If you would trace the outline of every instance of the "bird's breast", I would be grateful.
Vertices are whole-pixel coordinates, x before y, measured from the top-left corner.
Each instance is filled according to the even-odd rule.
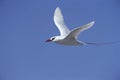
[[[63,39],[63,40],[56,41],[56,43],[64,45],[81,45],[78,41],[74,40]]]

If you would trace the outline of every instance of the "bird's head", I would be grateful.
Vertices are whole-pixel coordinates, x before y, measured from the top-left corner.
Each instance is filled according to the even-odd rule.
[[[64,39],[66,37],[59,36],[56,36],[52,37],[45,41],[48,42],[56,42]]]
[[[47,38],[46,42],[51,42],[52,40],[52,42],[56,41],[56,37],[52,37],[48,39]]]

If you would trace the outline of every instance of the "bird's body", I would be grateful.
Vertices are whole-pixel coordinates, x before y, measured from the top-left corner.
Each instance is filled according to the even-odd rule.
[[[65,24],[63,16],[61,11],[59,7],[57,7],[54,13],[54,21],[60,32],[60,36],[56,36],[52,37],[45,42],[50,42],[51,41],[59,44],[66,45],[86,45],[87,43],[80,41],[77,40],[78,35],[83,31],[88,29],[93,26],[94,22],[94,21],[91,22],[80,27],[74,29],[70,31],[66,25]]]
[[[73,39],[66,39],[66,37],[63,37],[57,36],[58,40],[54,41],[56,43],[64,45],[85,45],[86,43]]]

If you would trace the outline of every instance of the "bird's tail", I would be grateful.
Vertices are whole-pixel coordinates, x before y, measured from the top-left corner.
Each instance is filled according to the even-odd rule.
[[[103,45],[107,45],[120,43],[120,41],[114,41],[112,42],[107,42],[95,43],[89,42],[85,42],[86,44],[99,46]]]

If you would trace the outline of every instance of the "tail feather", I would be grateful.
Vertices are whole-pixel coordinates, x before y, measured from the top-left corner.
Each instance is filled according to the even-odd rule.
[[[105,42],[97,43],[85,42],[86,44],[93,45],[101,46],[102,45],[107,45],[120,43],[120,41],[115,41],[113,42]]]

